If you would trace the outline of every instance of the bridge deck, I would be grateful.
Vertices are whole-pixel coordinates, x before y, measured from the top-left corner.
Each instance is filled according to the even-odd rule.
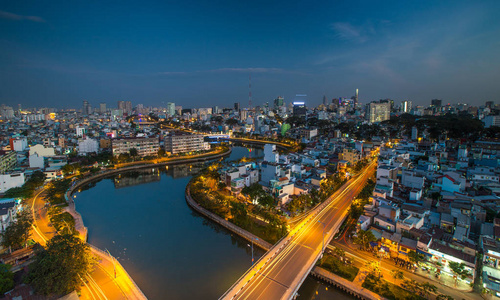
[[[340,226],[354,197],[360,192],[376,165],[376,159],[356,178],[349,181],[312,213],[284,239],[274,246],[221,297],[221,299],[291,299],[307,276],[322,252],[323,244],[327,245]]]

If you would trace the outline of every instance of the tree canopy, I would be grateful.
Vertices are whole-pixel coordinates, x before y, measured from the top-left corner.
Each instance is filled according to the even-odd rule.
[[[23,210],[17,214],[15,219],[0,235],[2,239],[1,243],[3,247],[11,249],[18,249],[24,247],[30,236],[30,232],[31,226],[33,222],[33,218],[31,212],[27,210]]]
[[[95,263],[95,258],[91,253],[88,245],[74,235],[64,234],[66,235],[55,235],[47,244],[47,250],[42,249],[37,254],[28,274],[27,280],[34,288],[36,293],[46,295],[64,295],[76,290],[80,289],[82,281],[86,274],[91,272]]]
[[[10,265],[2,264],[0,264],[0,294],[4,294],[6,292],[10,290],[14,287],[14,275],[10,270]]]

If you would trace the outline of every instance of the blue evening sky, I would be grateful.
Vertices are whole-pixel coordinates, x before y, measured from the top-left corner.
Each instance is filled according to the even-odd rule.
[[[25,107],[80,107],[84,98],[94,106],[106,101],[109,107],[115,107],[118,100],[128,100],[148,106],[161,106],[168,101],[187,107],[231,106],[233,102],[241,102],[243,107],[248,106],[248,75],[252,76],[253,105],[270,102],[279,95],[285,96],[285,101],[292,101],[295,94],[308,94],[308,105],[318,105],[325,94],[328,98],[353,96],[355,88],[359,89],[361,103],[388,97],[398,102],[407,98],[417,104],[429,104],[434,97],[450,103],[464,102],[479,105],[489,100],[500,102],[500,1],[366,1],[170,1],[31,1],[18,0],[0,2],[0,103],[16,106],[19,102]]]

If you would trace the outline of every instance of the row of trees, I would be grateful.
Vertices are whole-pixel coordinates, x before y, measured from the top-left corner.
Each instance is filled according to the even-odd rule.
[[[257,184],[245,188],[242,192],[245,196],[259,204],[254,206],[241,201],[231,195],[227,195],[221,191],[226,185],[219,183],[220,176],[217,170],[217,166],[210,166],[192,181],[190,190],[192,196],[200,205],[237,225],[258,235],[264,235],[264,239],[274,243],[287,233],[286,221],[274,211],[275,199],[264,191],[261,186]],[[255,219],[255,216],[259,216],[265,221],[267,225],[258,224]]]
[[[311,190],[308,194],[303,194],[299,195],[288,202],[287,208],[292,215],[297,215],[304,212],[318,204],[323,202],[329,197],[344,184],[346,180],[338,174],[335,174],[324,181],[321,185],[319,190],[315,189]]]

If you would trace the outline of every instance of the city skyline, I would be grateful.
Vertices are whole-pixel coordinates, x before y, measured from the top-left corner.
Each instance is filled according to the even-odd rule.
[[[443,103],[465,102],[474,105],[482,105],[487,101],[496,101],[500,90],[496,82],[500,74],[499,41],[500,23],[494,16],[500,5],[493,1],[477,3],[443,1],[414,3],[402,5],[398,2],[378,4],[363,1],[356,3],[324,2],[312,8],[304,2],[245,3],[219,2],[213,5],[200,2],[155,4],[138,6],[130,2],[123,2],[118,5],[56,2],[46,5],[30,1],[1,4],[0,10],[0,103],[15,106],[20,103],[25,107],[79,108],[85,99],[95,107],[105,101],[110,107],[120,99],[151,106],[159,106],[171,102],[187,107],[221,106],[230,108],[234,102],[240,102],[242,107],[248,106],[248,75],[252,75],[252,104],[261,105],[283,95],[289,104],[296,94],[307,94],[308,106],[320,105],[324,94],[328,99],[354,96],[355,89],[359,89],[359,101],[363,103],[388,98],[396,101],[411,100],[414,105],[428,105],[433,98],[443,99]]]

